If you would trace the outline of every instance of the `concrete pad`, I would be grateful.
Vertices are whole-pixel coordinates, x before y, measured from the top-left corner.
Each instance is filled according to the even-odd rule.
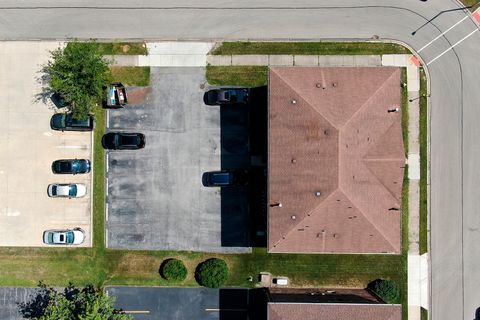
[[[183,55],[186,53],[196,55],[207,55],[210,50],[212,49],[215,44],[214,42],[192,42],[168,41],[163,42],[150,42],[146,43],[149,55]]]
[[[421,255],[412,255],[408,254],[408,306],[419,306],[424,308],[428,310],[429,306],[428,295],[429,290],[428,275],[428,262],[429,258],[427,254]]]
[[[420,178],[420,158],[419,154],[409,154],[408,157],[407,161],[408,167],[408,175],[410,180],[419,180]]]
[[[353,55],[354,61],[354,65],[357,67],[374,67],[381,66],[382,64],[380,55],[355,55],[354,57]]]
[[[243,65],[257,65],[259,66],[268,65],[268,55],[232,55],[232,65],[236,66]]]
[[[343,56],[336,56],[324,55],[320,55],[319,58],[319,66],[324,67],[332,67],[343,66],[344,62],[343,61]]]
[[[385,54],[387,55],[382,55],[382,65],[385,66],[390,66],[405,67],[408,63],[408,59],[412,56],[409,54]]]
[[[137,66],[139,62],[139,57],[141,57],[142,56],[134,55],[104,55],[105,58],[113,61],[113,65],[116,66]]]
[[[230,55],[208,55],[207,58],[207,63],[213,66],[230,66],[232,62],[232,56]]]
[[[316,55],[294,55],[294,65],[297,66],[318,66],[319,62],[318,56]]]
[[[269,55],[269,65],[272,66],[293,66],[294,64],[294,56],[292,55]]]
[[[37,94],[41,92],[41,85],[36,79],[41,76],[40,69],[49,59],[49,50],[57,49],[60,44],[56,42],[0,42],[0,65],[1,75],[0,90],[6,93],[6,100],[1,109],[4,115],[4,121],[0,135],[0,246],[43,246],[42,235],[45,230],[80,227],[85,230],[87,239],[82,246],[91,246],[90,226],[91,222],[90,206],[90,185],[91,175],[52,175],[51,166],[53,161],[62,158],[91,158],[91,133],[56,132],[50,129],[50,119],[54,112],[51,102],[38,101]],[[47,196],[47,185],[54,182],[79,182],[87,184],[87,196],[82,199],[52,199]]]

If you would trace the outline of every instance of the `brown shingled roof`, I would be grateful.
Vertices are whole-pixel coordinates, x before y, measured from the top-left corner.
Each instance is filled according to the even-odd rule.
[[[405,159],[401,127],[401,112],[386,112],[392,108],[399,107],[401,102],[400,68],[320,68],[278,67],[270,69],[269,82],[269,158],[268,162],[269,178],[268,187],[269,201],[268,220],[269,252],[299,252],[318,253],[325,252],[348,253],[400,253],[401,248],[400,233],[401,197]]]
[[[268,320],[293,320],[297,319],[306,320],[401,320],[402,316],[401,305],[364,304],[326,304],[304,303],[268,303]]]

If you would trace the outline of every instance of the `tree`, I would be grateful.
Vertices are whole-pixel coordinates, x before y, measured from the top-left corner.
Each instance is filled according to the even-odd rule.
[[[162,263],[160,272],[163,278],[167,280],[172,280],[181,281],[185,280],[185,279],[187,275],[187,270],[184,264],[181,260],[175,259],[169,259],[167,260],[166,260]]]
[[[103,91],[103,87],[108,84],[111,79],[111,75],[109,67],[110,62],[102,56],[97,43],[93,41],[85,42],[71,41],[63,49],[59,48],[50,52],[51,58],[43,68],[45,74],[44,78],[47,82],[47,86],[44,91],[50,93],[56,93],[60,95],[70,107],[73,111],[74,118],[79,119],[85,119],[102,97]]]
[[[397,285],[394,281],[381,279],[376,280],[371,282],[368,286],[368,288],[383,300],[388,303],[394,304],[399,302],[400,295],[400,291]]]
[[[213,258],[203,262],[198,265],[195,273],[195,277],[198,283],[203,286],[213,288],[217,288],[221,286],[225,283],[229,276],[228,271],[228,267],[224,260]]]
[[[109,297],[101,290],[91,285],[82,288],[78,288],[70,284],[62,292],[49,287],[40,282],[37,294],[31,300],[19,305],[20,312],[24,318],[42,320],[55,320],[59,319],[72,320],[121,320],[132,319],[130,316],[126,315],[120,310],[114,308],[113,303],[113,298]]]

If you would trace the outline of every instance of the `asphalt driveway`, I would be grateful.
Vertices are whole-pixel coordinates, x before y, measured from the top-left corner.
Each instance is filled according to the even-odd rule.
[[[146,148],[134,151],[111,151],[107,153],[107,175],[108,184],[107,207],[107,246],[111,248],[167,250],[187,250],[217,252],[248,252],[248,219],[247,188],[241,187],[225,191],[217,188],[207,188],[202,185],[201,177],[204,171],[219,170],[227,166],[244,167],[248,165],[248,115],[236,110],[226,113],[216,106],[203,105],[203,91],[201,87],[205,82],[205,68],[151,68],[151,87],[137,104],[118,110],[110,110],[108,114],[108,131],[143,132],[146,136]]]
[[[19,320],[24,319],[19,310],[19,304],[24,303],[30,300],[32,296],[36,293],[37,288],[30,288],[8,287],[0,287],[0,319],[5,320]]]
[[[136,287],[109,287],[105,289],[109,295],[116,298],[115,304],[116,308],[121,308],[127,313],[132,315],[136,320],[149,319],[176,320],[208,320],[217,319],[240,320],[246,320],[248,315],[248,289],[219,289],[197,288],[170,288]]]

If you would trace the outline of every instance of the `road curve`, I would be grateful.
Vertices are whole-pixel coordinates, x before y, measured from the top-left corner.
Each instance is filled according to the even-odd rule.
[[[476,24],[469,17],[462,20],[466,14],[455,0],[417,1],[370,0],[306,1],[260,1],[246,0],[241,2],[213,0],[207,3],[183,0],[173,1],[153,1],[105,0],[101,2],[86,0],[79,4],[66,0],[49,0],[26,1],[2,0],[0,4],[0,39],[9,40],[84,38],[113,39],[182,40],[261,39],[293,40],[336,39],[368,39],[375,35],[383,39],[399,40],[414,48],[428,66],[430,76],[431,144],[431,235],[432,297],[430,314],[434,320],[474,319],[476,309],[480,307],[480,294],[477,289],[480,279],[480,215],[477,211],[480,206],[480,145],[477,141],[480,136],[480,63],[480,33]]]

